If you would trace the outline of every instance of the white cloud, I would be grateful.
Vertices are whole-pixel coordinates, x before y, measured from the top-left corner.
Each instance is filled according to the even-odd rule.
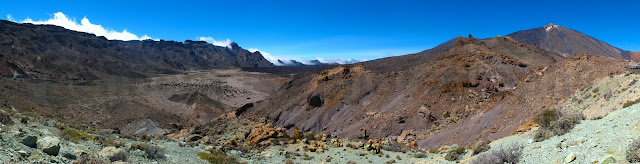
[[[14,20],[11,14],[7,14],[7,20],[9,21],[16,22],[15,19]]]
[[[81,20],[79,24],[74,20],[68,18],[63,12],[58,12],[53,15],[53,18],[46,20],[35,21],[29,18],[26,19],[18,23],[26,23],[39,24],[54,25],[63,27],[67,29],[94,34],[98,36],[103,36],[110,40],[122,40],[126,41],[131,40],[138,40],[153,39],[145,34],[141,37],[129,32],[125,29],[121,32],[111,29],[105,29],[102,25],[92,24],[89,19],[85,17]],[[7,18],[11,21],[17,22],[10,16],[12,15],[7,15]]]
[[[226,47],[231,48],[231,43],[230,39],[226,39],[226,42],[225,40],[221,41],[220,40],[216,40],[212,37],[208,36],[209,37],[198,37],[199,41],[205,41],[211,44],[218,46]]]
[[[306,60],[297,58],[283,57],[274,56],[269,53],[260,50],[255,48],[249,48],[248,51],[253,52],[259,51],[263,56],[266,59],[272,63],[281,67],[283,64],[277,61],[279,60],[285,63],[286,64],[292,64],[291,60],[294,60],[307,65],[311,65],[316,64],[311,62],[311,60]],[[350,64],[360,62],[365,60],[349,59],[341,59],[337,58],[333,59],[327,59],[319,57],[316,57],[316,60],[320,61],[320,62],[329,64],[333,63],[346,64]]]
[[[272,63],[276,65],[283,65],[277,61],[280,60],[285,61],[290,61],[281,57],[277,57],[273,56],[269,53],[265,52],[255,48],[249,48],[248,51],[252,52],[252,53],[257,51],[261,53],[263,57]]]
[[[348,64],[357,63],[363,61],[367,60],[365,59],[366,60],[349,59],[339,59],[341,58],[328,59],[317,57],[316,58],[317,60],[323,63],[331,63]]]

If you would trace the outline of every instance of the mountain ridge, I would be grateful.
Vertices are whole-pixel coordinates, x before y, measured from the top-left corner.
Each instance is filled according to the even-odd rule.
[[[66,81],[84,79],[90,81],[106,76],[137,78],[153,76],[160,74],[173,74],[191,70],[236,68],[262,66],[274,66],[259,53],[252,53],[240,47],[236,43],[232,43],[230,48],[217,46],[201,41],[195,41],[187,40],[183,42],[156,40],[129,41],[107,40],[106,38],[87,33],[69,30],[62,27],[50,25],[42,25],[22,24],[1,20],[0,25],[0,75],[7,77],[15,76],[41,80]]]

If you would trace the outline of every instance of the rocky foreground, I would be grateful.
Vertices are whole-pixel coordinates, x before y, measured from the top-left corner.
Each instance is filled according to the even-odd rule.
[[[467,148],[453,145],[427,151],[412,147],[412,143],[402,144],[413,138],[409,135],[401,142],[379,139],[360,139],[332,138],[326,135],[316,135],[295,131],[293,136],[288,136],[279,128],[263,123],[259,120],[250,121],[246,119],[230,118],[222,118],[224,126],[235,129],[212,135],[195,131],[182,134],[173,134],[156,137],[119,134],[115,130],[68,126],[56,120],[25,116],[8,109],[0,111],[2,124],[0,134],[2,145],[0,149],[0,163],[504,163],[625,163],[635,160],[637,152],[631,147],[640,135],[640,105],[634,105],[614,112],[594,120],[583,120],[563,135],[552,136],[537,142],[537,132],[541,131],[541,127],[534,127],[528,131],[491,142],[481,142],[472,147]]]

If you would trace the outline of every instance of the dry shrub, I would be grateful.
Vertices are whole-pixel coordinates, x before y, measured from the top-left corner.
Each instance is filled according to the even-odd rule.
[[[484,152],[490,149],[490,144],[489,146],[490,141],[486,140],[481,140],[483,141],[479,141],[473,146],[472,151],[473,149],[473,155],[480,154],[478,153]]]
[[[558,112],[557,110],[545,110],[534,118],[534,122],[539,123],[540,127],[534,136],[534,141],[538,142],[549,138],[555,135],[563,135],[565,134],[574,128],[576,124],[580,123],[580,121],[584,119],[584,115],[580,112],[563,114]]]
[[[545,110],[535,117],[533,121],[539,125],[541,127],[548,127],[550,126],[552,121],[557,120],[559,117],[559,115],[557,111],[555,110]]]
[[[506,147],[502,147],[498,149],[492,150],[478,156],[473,160],[469,163],[474,164],[501,164],[505,163],[512,164],[518,163],[518,162],[521,157],[524,146],[523,146],[519,144],[511,144],[513,145],[509,145]]]
[[[459,156],[463,155],[463,154],[465,150],[465,148],[461,147],[459,147],[455,149],[449,151],[447,155],[445,157],[446,160],[453,161],[457,160],[459,157]]]
[[[119,161],[126,162],[129,156],[127,152],[123,151],[119,152],[108,158],[112,162]]]
[[[133,145],[132,148],[141,150],[141,151],[145,152],[147,158],[155,160],[164,159],[165,157],[164,153],[164,149],[161,148],[156,146],[144,144],[135,144],[137,145]]]
[[[533,138],[535,142],[539,142],[547,139],[553,136],[553,134],[550,130],[544,129],[540,128],[542,129],[538,129],[534,135],[534,138]]]
[[[72,164],[105,164],[108,163],[99,158],[93,155],[85,154],[83,154],[80,159],[78,159],[72,162]]]
[[[626,158],[629,162],[633,163],[640,162],[640,156],[638,156],[638,151],[640,148],[640,139],[634,139],[632,143],[628,147],[625,153]]]

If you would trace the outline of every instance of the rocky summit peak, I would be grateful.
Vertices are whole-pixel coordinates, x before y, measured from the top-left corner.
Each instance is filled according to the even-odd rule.
[[[558,27],[558,25],[554,25],[553,23],[549,23],[549,24],[545,26],[546,33],[547,32],[548,32],[554,28]]]

